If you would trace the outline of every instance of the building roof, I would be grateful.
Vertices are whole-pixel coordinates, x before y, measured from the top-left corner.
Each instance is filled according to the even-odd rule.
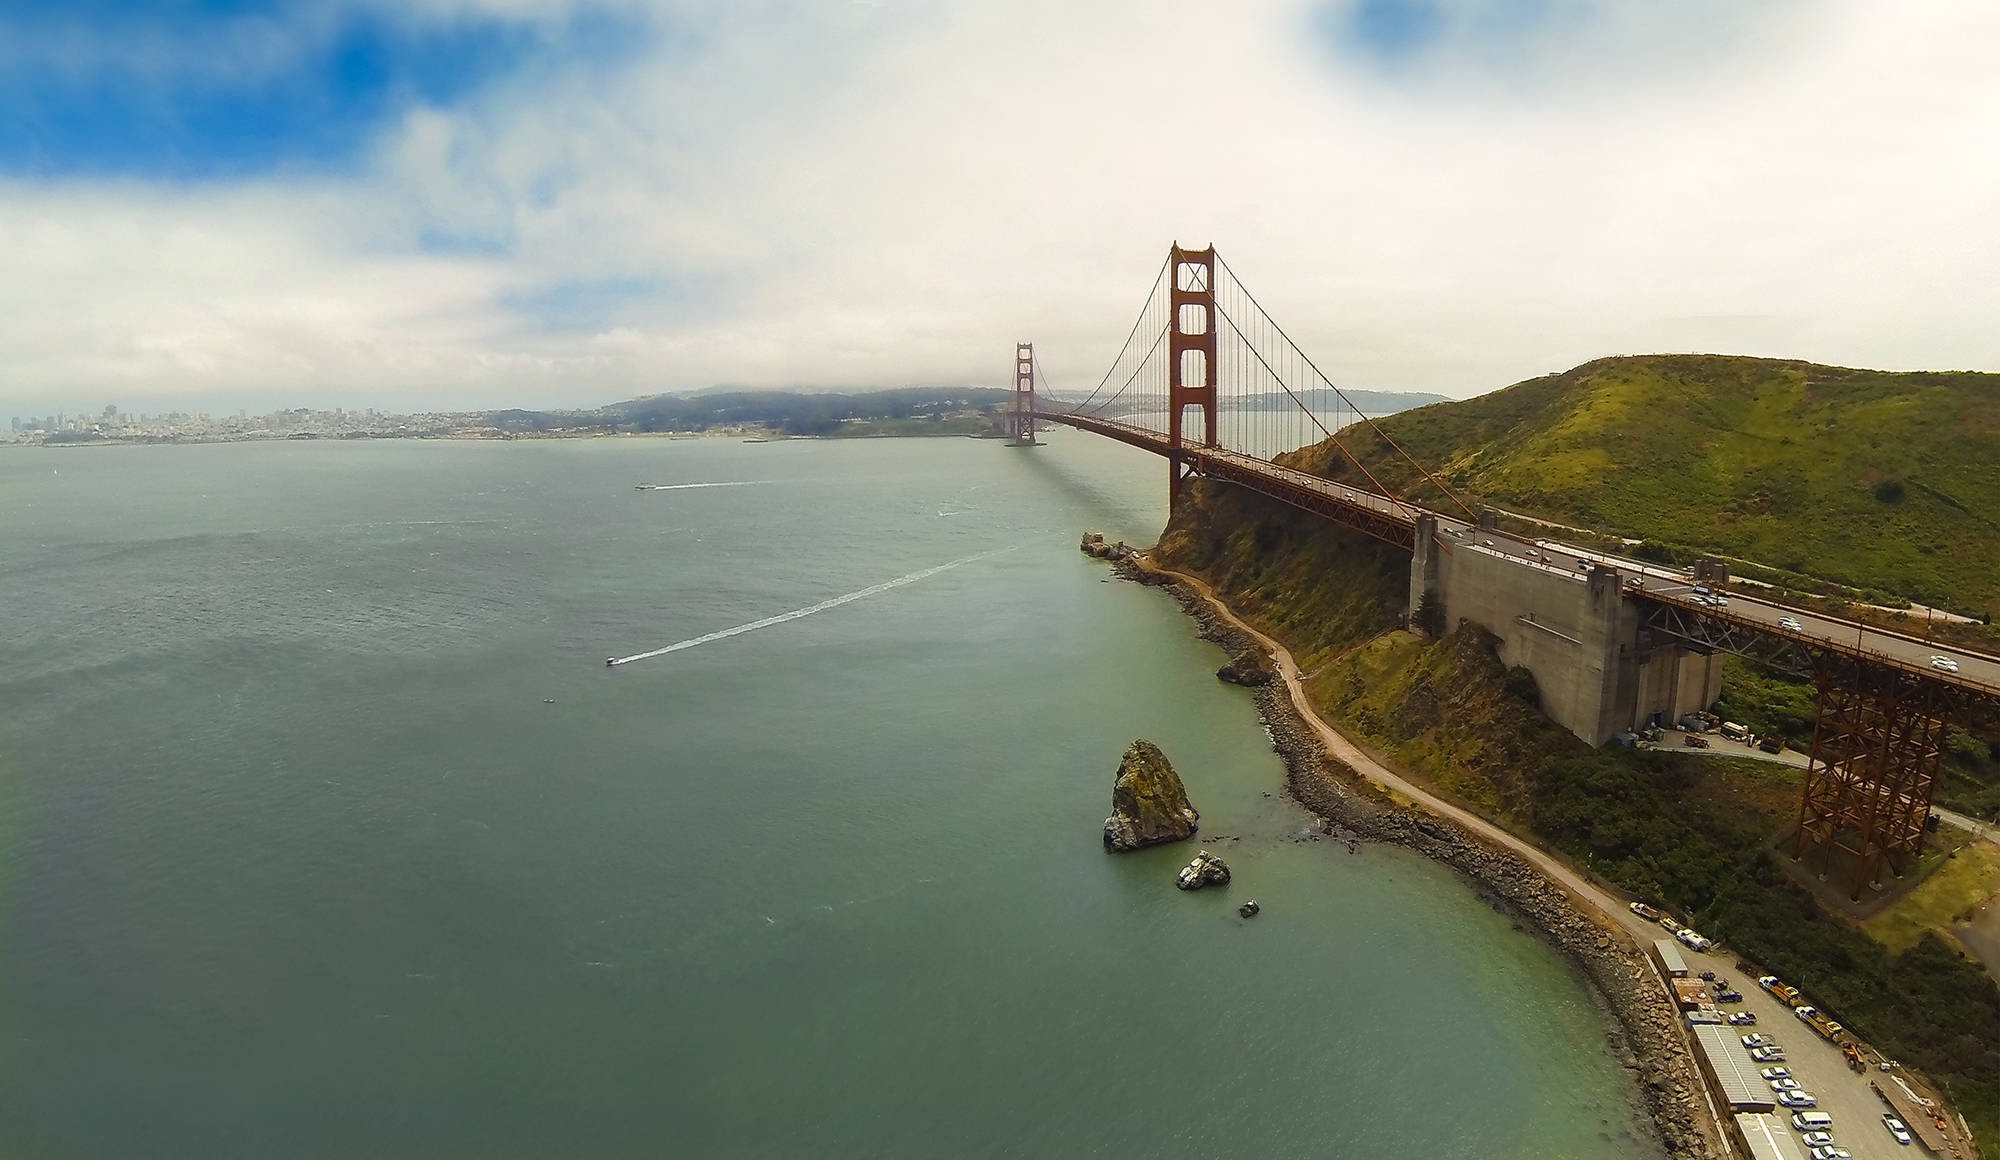
[[[1762,1114],[1737,1114],[1735,1120],[1738,1130],[1747,1143],[1753,1160],[1803,1160],[1802,1148],[1775,1116]]]
[[[1776,1106],[1775,1096],[1769,1085],[1756,1071],[1756,1065],[1742,1048],[1733,1028],[1700,1025],[1691,1028],[1697,1047],[1705,1060],[1705,1069],[1718,1082],[1724,1101],[1735,1111],[1768,1111]]]

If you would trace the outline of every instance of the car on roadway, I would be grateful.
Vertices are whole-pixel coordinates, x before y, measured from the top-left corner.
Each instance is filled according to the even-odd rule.
[[[1754,1049],[1775,1046],[1775,1042],[1763,1033],[1751,1033],[1741,1036],[1741,1043],[1746,1048]]]
[[[1731,1012],[1727,1017],[1727,1021],[1730,1025],[1743,1026],[1754,1025],[1758,1022],[1755,1012],[1748,1011]]]
[[[1817,1107],[1817,1100],[1815,1096],[1801,1089],[1780,1092],[1777,1097],[1778,1103],[1786,1107],[1796,1109],[1812,1108]]]
[[[1579,570],[1589,571],[1592,566],[1592,561],[1585,559],[1580,559],[1575,563]]]
[[[1957,661],[1949,657],[1941,655],[1932,655],[1929,659],[1929,663],[1932,668],[1941,671],[1955,673],[1959,671],[1960,667]]]
[[[1803,626],[1800,621],[1789,615],[1779,617],[1778,623],[1780,627],[1789,631],[1798,632],[1803,631]]]
[[[1759,1073],[1761,1077],[1767,1080],[1785,1079],[1791,1076],[1789,1069],[1781,1066],[1763,1068]]]
[[[1810,1131],[1802,1134],[1801,1140],[1808,1148],[1833,1145],[1833,1137],[1830,1131]]]
[[[1778,1063],[1787,1061],[1787,1057],[1782,1047],[1774,1044],[1769,1046],[1757,1048],[1751,1051],[1751,1057],[1755,1062],[1764,1063]]]
[[[1913,1139],[1905,1124],[1894,1115],[1885,1113],[1882,1117],[1882,1123],[1899,1145],[1912,1145]]]
[[[1798,1091],[1803,1086],[1795,1079],[1787,1077],[1782,1077],[1768,1081],[1774,1091],[1779,1092]]]

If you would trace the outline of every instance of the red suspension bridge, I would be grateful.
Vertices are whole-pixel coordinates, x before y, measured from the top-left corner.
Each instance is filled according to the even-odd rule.
[[[1509,534],[1408,453],[1313,362],[1215,252],[1172,247],[1118,355],[1095,387],[1075,403],[1056,399],[1029,343],[1016,345],[1013,433],[1017,443],[1034,444],[1038,425],[1060,423],[1160,455],[1167,464],[1170,505],[1178,509],[1190,478],[1213,480],[1253,491],[1412,553],[1410,612],[1427,597],[1443,605],[1447,623],[1476,622],[1499,637],[1502,660],[1534,671],[1548,714],[1589,742],[1712,704],[1720,688],[1719,652],[1745,656],[1813,677],[1819,698],[1793,857],[1851,884],[1851,896],[1911,867],[1920,854],[1947,727],[2000,724],[2000,659],[1918,636],[1870,627],[1768,596],[1723,589],[1728,574],[1718,561],[1705,561],[1691,574],[1555,541]],[[1340,479],[1313,474],[1289,453],[1316,444],[1332,454]],[[1391,474],[1422,497],[1401,495],[1384,481]]]

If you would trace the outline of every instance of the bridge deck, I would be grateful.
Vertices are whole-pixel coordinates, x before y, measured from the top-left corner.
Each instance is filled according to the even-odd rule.
[[[1590,565],[1610,567],[1637,582],[1622,587],[1624,597],[1671,610],[1675,624],[1661,628],[1714,649],[1760,656],[1794,646],[1878,663],[1966,691],[2000,711],[2000,658],[1906,633],[1876,628],[1772,598],[1729,591],[1726,605],[1717,606],[1700,599],[1694,582],[1675,570],[1548,540],[1532,540],[1491,530],[1397,499],[1357,489],[1221,447],[1184,447],[1176,452],[1165,433],[1123,421],[1036,407],[1034,418],[1095,433],[1187,465],[1196,474],[1232,482],[1403,548],[1413,548],[1417,519],[1428,514],[1436,519],[1440,535],[1455,545],[1509,556],[1525,566],[1547,567],[1581,577]]]

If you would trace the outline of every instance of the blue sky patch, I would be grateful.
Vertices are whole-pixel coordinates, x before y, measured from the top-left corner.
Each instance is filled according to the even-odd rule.
[[[1503,65],[1513,58],[1529,39],[1555,31],[1583,31],[1593,22],[1588,0],[1338,0],[1319,9],[1317,23],[1323,36],[1344,56],[1392,69],[1414,64],[1446,46],[1473,60]]]
[[[505,76],[554,63],[630,52],[637,32],[606,17],[582,17],[562,27],[471,17],[425,22],[363,9],[234,0],[166,0],[165,4],[83,0],[39,8],[40,15],[0,15],[0,172],[45,177],[102,176],[184,179],[226,178],[272,170],[339,171],[352,167],[378,131],[415,104],[450,105]]]

